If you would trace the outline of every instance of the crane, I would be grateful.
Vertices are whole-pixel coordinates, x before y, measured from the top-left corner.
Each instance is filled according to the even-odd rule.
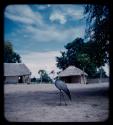
[[[60,90],[60,106],[61,104],[61,95],[62,95],[65,102],[65,105],[67,105],[65,100],[63,92],[69,97],[69,98],[71,102],[71,95],[69,90],[66,84],[64,84],[66,83],[61,80],[57,79],[56,79],[54,83],[56,87]]]
[[[59,79],[59,76],[55,77],[57,78],[54,77],[55,73],[53,69],[49,74],[53,74],[53,76],[52,80],[56,87],[57,88],[60,90],[60,106],[61,104],[61,94],[63,96],[65,103],[65,105],[67,105],[65,100],[63,92],[69,97],[69,98],[71,102],[71,95],[69,90],[66,84],[66,83]]]

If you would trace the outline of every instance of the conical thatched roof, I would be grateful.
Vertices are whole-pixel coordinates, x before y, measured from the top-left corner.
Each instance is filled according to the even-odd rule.
[[[85,74],[83,75],[88,75],[88,74],[84,72],[80,69],[73,66],[69,66],[69,67],[59,73],[60,78],[61,77],[66,76],[73,76],[80,75]]]
[[[16,76],[27,75],[31,74],[30,70],[27,68],[25,64],[19,63],[4,63],[4,76]]]

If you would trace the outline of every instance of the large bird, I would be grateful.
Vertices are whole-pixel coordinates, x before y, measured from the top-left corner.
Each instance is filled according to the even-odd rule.
[[[66,83],[61,80],[57,79],[56,79],[54,83],[56,87],[60,90],[60,106],[61,104],[61,94],[63,96],[65,103],[65,105],[67,105],[64,97],[63,92],[68,96],[71,101],[71,95],[69,89],[68,89],[66,84],[64,84]]]

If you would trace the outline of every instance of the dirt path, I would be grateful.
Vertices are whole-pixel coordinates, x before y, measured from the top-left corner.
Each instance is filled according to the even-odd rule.
[[[98,84],[93,84],[83,85],[79,84],[68,84],[68,88],[70,89],[72,97],[72,102],[69,101],[67,97],[65,98],[68,104],[66,107],[64,104],[61,106],[57,105],[59,104],[59,96],[58,91],[53,84],[48,84],[28,85],[5,85],[4,89],[5,97],[5,117],[8,121],[27,122],[87,122],[92,121],[90,122],[99,121],[103,121],[107,119],[108,117],[109,109],[108,111],[109,105],[108,90],[109,86],[108,83],[104,83]]]

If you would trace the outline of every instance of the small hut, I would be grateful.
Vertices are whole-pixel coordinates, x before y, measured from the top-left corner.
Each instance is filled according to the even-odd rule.
[[[25,64],[19,63],[4,63],[4,83],[30,83],[30,79],[31,73],[30,71]]]
[[[88,74],[83,71],[82,70],[78,68],[73,66],[69,66],[69,67],[59,73],[59,78],[67,83],[85,83],[86,85],[87,81],[87,76]]]

